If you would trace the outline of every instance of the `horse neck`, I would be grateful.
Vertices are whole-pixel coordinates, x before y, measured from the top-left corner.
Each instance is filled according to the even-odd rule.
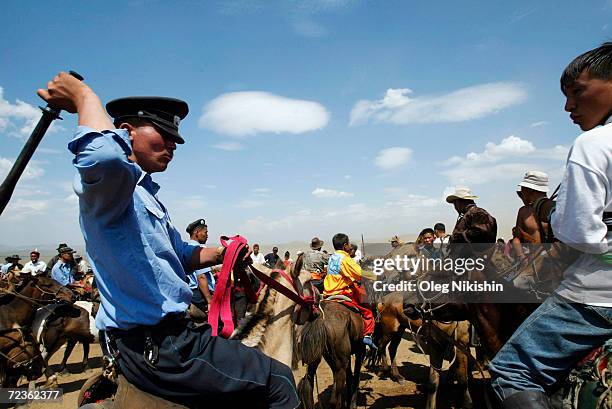
[[[275,300],[271,314],[268,319],[268,323],[265,334],[261,339],[258,348],[265,354],[291,367],[293,359],[294,341],[294,324],[292,318],[295,305],[293,301],[279,293],[276,293]]]
[[[294,330],[292,315],[295,305],[293,301],[267,286],[262,293],[252,315],[241,321],[232,338],[239,340],[244,344],[250,347],[256,347],[265,354],[290,366],[293,360]],[[281,278],[282,285],[290,285]]]
[[[10,328],[16,325],[21,326],[29,325],[34,318],[36,310],[36,305],[18,296],[14,296],[14,298],[9,302],[1,307],[2,311],[0,315],[0,328]],[[35,292],[35,290],[29,283],[19,294],[32,299]]]

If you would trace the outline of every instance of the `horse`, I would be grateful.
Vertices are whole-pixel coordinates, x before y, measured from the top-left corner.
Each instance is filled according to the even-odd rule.
[[[327,362],[333,373],[334,382],[330,402],[330,408],[352,408],[356,407],[361,368],[365,354],[365,346],[363,342],[363,320],[359,313],[340,303],[332,300],[324,300],[319,303],[320,314],[313,320],[306,323],[303,327],[301,337],[301,356],[303,364],[307,365],[307,372],[298,385],[298,392],[304,409],[314,408],[313,389],[315,375],[322,358]],[[354,368],[351,368],[351,355],[355,355],[355,361]]]
[[[3,379],[5,384],[14,386],[22,374],[26,375],[30,380],[38,378],[42,373],[44,363],[30,329],[36,311],[36,307],[49,308],[49,303],[58,301],[67,303],[71,302],[73,295],[71,291],[50,278],[41,276],[25,277],[14,290],[10,288],[0,290],[4,294],[0,299],[0,379]],[[65,303],[63,308],[70,309],[69,305]],[[51,383],[48,378],[47,384]]]
[[[430,365],[428,379],[428,389],[426,408],[435,409],[437,393],[443,361],[448,352],[452,351],[453,355],[451,369],[458,387],[462,392],[462,400],[461,407],[468,408],[472,407],[472,400],[468,387],[468,356],[464,351],[469,348],[469,325],[467,321],[444,322],[440,321],[425,321],[421,318],[412,319],[405,315],[403,310],[404,296],[397,291],[384,296],[383,301],[378,306],[377,326],[373,337],[378,347],[377,353],[372,357],[371,362],[375,365],[382,362],[382,373],[390,371],[390,376],[393,381],[403,384],[405,380],[399,373],[396,363],[396,355],[399,344],[405,331],[409,329],[421,351],[429,356]],[[387,362],[386,353],[387,345],[391,362],[390,370]],[[454,339],[457,344],[466,346],[459,349],[453,342],[449,342],[449,338]]]
[[[36,334],[37,340],[41,346],[42,354],[46,367],[45,374],[49,379],[53,374],[48,362],[52,355],[59,350],[62,345],[67,344],[59,370],[62,373],[66,372],[66,363],[74,348],[77,342],[83,343],[83,350],[82,371],[88,367],[88,359],[90,344],[97,341],[97,335],[98,331],[95,327],[95,323],[87,310],[93,308],[91,302],[82,301],[78,301],[73,305],[74,309],[70,314],[62,313],[57,313],[52,309],[40,309],[38,310],[32,326],[34,334]]]
[[[260,293],[252,313],[241,320],[232,334],[230,338],[237,340],[250,347],[256,348],[271,357],[291,367],[295,367],[297,363],[295,332],[295,323],[301,323],[308,317],[309,312],[302,309],[296,308],[296,303],[270,287],[265,287]],[[116,377],[116,386],[109,387],[109,378],[99,373],[89,379],[83,386],[79,394],[78,404],[82,408],[105,408],[114,407],[119,408],[128,407],[136,409],[145,409],[167,408],[186,409],[186,407],[138,389],[138,387],[130,383],[121,375]],[[263,266],[256,266],[257,270],[266,274],[284,286],[295,290],[299,296],[302,292],[302,287],[298,277],[303,263],[301,256],[295,262],[293,267],[285,270],[286,274],[281,274]],[[92,403],[110,394],[116,394],[112,403],[107,399],[103,405]]]

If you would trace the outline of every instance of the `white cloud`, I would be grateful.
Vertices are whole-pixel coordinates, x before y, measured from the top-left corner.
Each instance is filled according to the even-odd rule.
[[[40,177],[44,174],[44,170],[38,165],[36,161],[30,161],[26,167],[19,181],[30,180],[35,179]],[[15,159],[0,157],[0,180],[4,180],[4,179],[12,167]]]
[[[245,147],[240,143],[236,142],[225,142],[217,144],[216,144],[212,146],[214,148],[227,151],[236,151],[241,150]]]
[[[406,164],[410,159],[413,151],[409,148],[403,147],[392,147],[385,149],[381,150],[377,155],[374,160],[374,164],[378,167],[385,170],[389,170],[393,169],[398,168]]]
[[[539,122],[535,122],[531,124],[530,123],[530,127],[535,128],[533,127],[538,127],[543,126],[548,124],[548,122],[546,121],[537,121]]]
[[[212,184],[207,184],[203,185],[204,188],[209,189],[216,189],[217,187],[216,185]]]
[[[318,38],[326,36],[328,33],[327,29],[321,25],[309,19],[296,19],[298,20],[293,21],[292,26],[295,32],[300,35],[305,37],[314,38]]]
[[[257,200],[248,199],[242,201],[235,205],[235,207],[242,208],[246,209],[259,207],[263,205],[264,203],[263,201]]]
[[[389,123],[401,125],[415,123],[446,123],[467,121],[481,118],[522,102],[527,98],[527,92],[522,84],[499,82],[497,83],[489,83],[460,89],[447,94],[439,95],[428,95],[416,97],[408,96],[414,92],[409,88],[395,89],[388,89],[382,100],[360,100],[354,106],[350,114],[350,126],[371,123]]]
[[[4,98],[4,89],[0,86],[0,132],[7,132],[13,136],[23,137],[29,135],[35,126],[37,122],[41,117],[41,113],[39,109],[31,105],[20,100],[18,100],[13,104],[8,101]]]
[[[535,152],[537,148],[529,141],[512,135],[502,140],[498,145],[492,142],[487,143],[483,152],[482,153],[470,152],[464,157],[454,156],[445,161],[445,164],[449,165],[462,164],[475,164],[495,162],[503,158],[511,156],[523,156]]]
[[[321,188],[317,188],[312,191],[312,195],[319,198],[336,198],[353,197],[354,195],[353,193],[331,189]]]
[[[512,135],[504,139],[498,144],[489,141],[481,153],[471,152],[464,156],[453,156],[440,164],[449,168],[439,172],[448,178],[450,182],[456,185],[472,185],[488,183],[501,180],[520,179],[526,170],[535,169],[541,169],[550,173],[558,168],[546,165],[544,170],[541,164],[523,162],[530,159],[544,159],[548,161],[562,161],[566,159],[569,148],[562,145],[558,145],[551,148],[536,148],[533,143],[525,139]],[[518,163],[508,161],[519,157],[522,162]]]
[[[238,137],[253,135],[261,133],[288,133],[299,134],[310,131],[321,129],[327,125],[330,115],[324,106],[317,102],[288,98],[265,92],[255,91],[237,92],[223,94],[209,102],[203,109],[203,113],[198,122],[200,127],[210,129],[218,133]]]
[[[506,164],[500,164],[484,166],[457,166],[441,172],[441,174],[447,177],[452,184],[459,185],[475,185],[488,183],[496,181],[515,179],[519,181],[524,173],[535,166],[533,164],[525,163],[508,163]]]
[[[45,213],[49,206],[49,202],[46,200],[39,200],[31,199],[18,198],[10,201],[3,215],[3,219],[13,221],[18,221],[25,220],[33,216],[39,216]]]

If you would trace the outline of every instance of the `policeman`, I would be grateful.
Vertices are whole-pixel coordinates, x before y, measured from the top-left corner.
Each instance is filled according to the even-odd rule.
[[[89,86],[66,73],[59,73],[48,85],[48,89],[39,89],[38,94],[50,104],[78,115],[79,127],[67,147],[74,155],[73,163],[79,173],[73,186],[79,199],[81,229],[86,242],[86,252],[96,276],[101,298],[101,305],[96,318],[97,326],[114,338],[118,349],[120,370],[127,379],[143,390],[182,404],[191,405],[204,399],[211,406],[237,407],[245,402],[272,408],[294,408],[299,404],[292,373],[288,367],[239,342],[211,336],[211,328],[207,325],[197,327],[184,318],[192,296],[185,275],[196,269],[222,263],[223,248],[205,248],[185,242],[173,225],[166,208],[156,196],[160,187],[152,179],[151,174],[165,171],[178,145],[185,142],[179,131],[180,122],[188,114],[188,105],[179,99],[154,97],[133,97],[117,99],[106,104],[114,123],[110,121],[98,97]]]

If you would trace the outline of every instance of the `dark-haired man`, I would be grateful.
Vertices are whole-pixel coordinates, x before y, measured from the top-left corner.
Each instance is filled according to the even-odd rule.
[[[276,247],[273,247],[272,252],[267,254],[264,258],[267,265],[271,268],[276,268],[276,264],[280,261],[280,257],[278,254],[278,247],[274,246]]]
[[[115,122],[110,121],[98,97],[89,86],[66,73],[61,73],[37,93],[51,105],[78,114],[79,128],[68,146],[78,173],[73,187],[79,199],[80,221],[88,256],[95,274],[101,297],[101,305],[96,317],[97,326],[114,340],[119,353],[118,364],[125,378],[143,390],[189,406],[204,401],[211,407],[239,407],[248,402],[253,407],[295,408],[299,403],[291,370],[286,366],[239,342],[212,336],[210,325],[195,326],[184,317],[192,296],[185,274],[197,269],[223,263],[224,248],[206,248],[183,241],[157,195],[159,188],[150,174],[165,171],[178,145],[185,142],[179,131],[180,122],[188,113],[187,103],[176,99],[157,97],[129,97],[108,102],[107,109]],[[250,260],[246,252],[238,257],[239,264]]]
[[[516,331],[490,364],[493,389],[503,402],[504,408],[552,408],[546,393],[582,358],[595,347],[600,346],[612,337],[612,256],[610,252],[612,237],[612,99],[612,41],[579,56],[568,65],[561,77],[561,89],[566,97],[565,110],[570,113],[570,118],[585,132],[576,139],[570,151],[555,208],[550,217],[553,232],[556,238],[581,253],[577,260],[565,271],[563,280],[557,289]]]
[[[193,306],[200,310],[200,314],[196,314],[204,318],[208,311],[208,307],[212,301],[212,293],[214,290],[214,278],[210,266],[206,268],[195,270],[191,273],[187,274],[188,283],[193,295],[191,302]],[[199,245],[205,247],[208,237],[208,227],[204,219],[198,219],[187,226],[186,231],[190,236],[190,244]]]
[[[347,234],[339,233],[332,238],[332,242],[335,252],[329,259],[327,273],[324,279],[324,296],[341,295],[347,296],[353,301],[352,304],[359,310],[364,322],[364,327],[363,332],[364,338],[362,342],[372,348],[376,348],[371,336],[373,335],[375,325],[372,311],[368,308],[362,305],[361,294],[364,293],[360,286],[363,275],[361,267],[350,257],[351,247]]]

